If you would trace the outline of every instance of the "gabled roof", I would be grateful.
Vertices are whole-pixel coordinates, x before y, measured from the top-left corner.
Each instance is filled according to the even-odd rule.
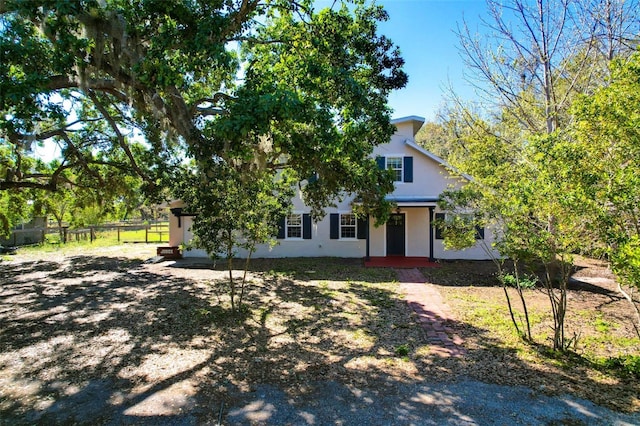
[[[426,156],[434,161],[438,163],[445,168],[454,172],[461,176],[470,181],[473,180],[471,176],[467,175],[468,174],[461,173],[455,168],[449,164],[443,159],[425,149],[409,139],[405,139],[405,144],[415,150]]]

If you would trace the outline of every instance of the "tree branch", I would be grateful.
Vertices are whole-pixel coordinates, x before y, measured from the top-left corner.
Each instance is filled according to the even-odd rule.
[[[219,37],[219,41],[225,40],[233,34],[239,32],[250,14],[255,11],[261,0],[242,0],[240,7],[235,13],[231,13],[230,16],[232,16],[230,25],[220,33]]]
[[[106,108],[98,98],[93,91],[89,91],[89,95],[93,102],[110,126],[116,135],[116,138],[121,149],[122,149],[129,160],[130,165],[137,174],[146,181],[155,185],[153,181],[139,166],[135,158],[118,127],[113,117],[109,113]]]
[[[226,101],[233,100],[237,99],[237,98],[222,92],[217,92],[210,98],[202,98],[198,99],[192,103],[189,109],[192,115],[221,115],[226,113],[226,111],[223,107],[219,107],[218,104],[222,101]],[[199,105],[207,103],[214,105],[211,107],[203,107]]]
[[[65,132],[61,132],[61,136],[76,155],[77,160],[78,160],[83,168],[91,175],[96,178],[102,186],[104,182],[101,177],[101,176],[91,169],[88,164],[81,151],[78,149]]]
[[[45,88],[49,90],[56,90],[74,88],[86,90],[93,90],[106,92],[111,94],[123,102],[127,102],[128,98],[125,94],[118,90],[116,81],[111,79],[89,79],[85,81],[75,78],[71,78],[66,75],[58,75],[56,76],[52,76],[45,85]]]

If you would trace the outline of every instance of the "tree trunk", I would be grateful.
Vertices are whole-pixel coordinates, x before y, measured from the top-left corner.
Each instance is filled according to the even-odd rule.
[[[531,333],[530,321],[528,313],[528,310],[521,285],[520,284],[520,278],[518,265],[517,261],[514,261],[514,271],[516,279],[517,286],[517,290],[522,304],[526,325],[527,335],[526,333],[526,338],[529,342],[533,341]]]
[[[226,255],[227,259],[227,265],[229,276],[229,281],[230,297],[232,313],[236,313],[235,302],[235,282],[233,278],[233,248],[234,244],[232,232],[228,230],[226,231],[227,245],[227,251]]]
[[[635,313],[635,322],[633,324],[635,331],[640,339],[640,310],[637,305],[633,298],[633,293],[629,293],[625,291],[620,283],[618,281],[617,288],[618,290],[627,301],[628,301]]]
[[[252,246],[247,252],[247,257],[245,261],[244,271],[242,280],[241,285],[239,300],[238,307],[239,305],[239,309],[242,309],[242,305],[243,301],[245,287],[248,268],[252,254],[256,246]]]

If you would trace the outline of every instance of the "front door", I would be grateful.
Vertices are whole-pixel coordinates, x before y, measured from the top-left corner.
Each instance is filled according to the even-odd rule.
[[[386,234],[387,248],[386,252],[387,256],[405,256],[405,215],[403,214],[392,214],[386,224]]]

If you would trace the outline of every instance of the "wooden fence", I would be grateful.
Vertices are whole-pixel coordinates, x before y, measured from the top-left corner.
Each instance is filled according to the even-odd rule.
[[[60,243],[86,241],[92,242],[107,233],[111,233],[115,234],[118,242],[127,243],[157,243],[168,242],[169,238],[169,227],[167,222],[159,223],[143,223],[111,224],[74,229],[67,227],[43,227],[18,230],[14,230],[8,239],[3,241],[3,245],[22,246],[27,245],[40,244],[47,241],[47,235],[59,235],[59,239]]]
[[[169,229],[168,224],[161,226],[157,224],[149,224],[147,225],[118,225],[115,227],[117,231],[117,238],[118,242],[143,242],[147,243],[152,242],[169,242]],[[141,237],[141,230],[144,230],[144,241]],[[134,231],[132,236],[131,231]]]

